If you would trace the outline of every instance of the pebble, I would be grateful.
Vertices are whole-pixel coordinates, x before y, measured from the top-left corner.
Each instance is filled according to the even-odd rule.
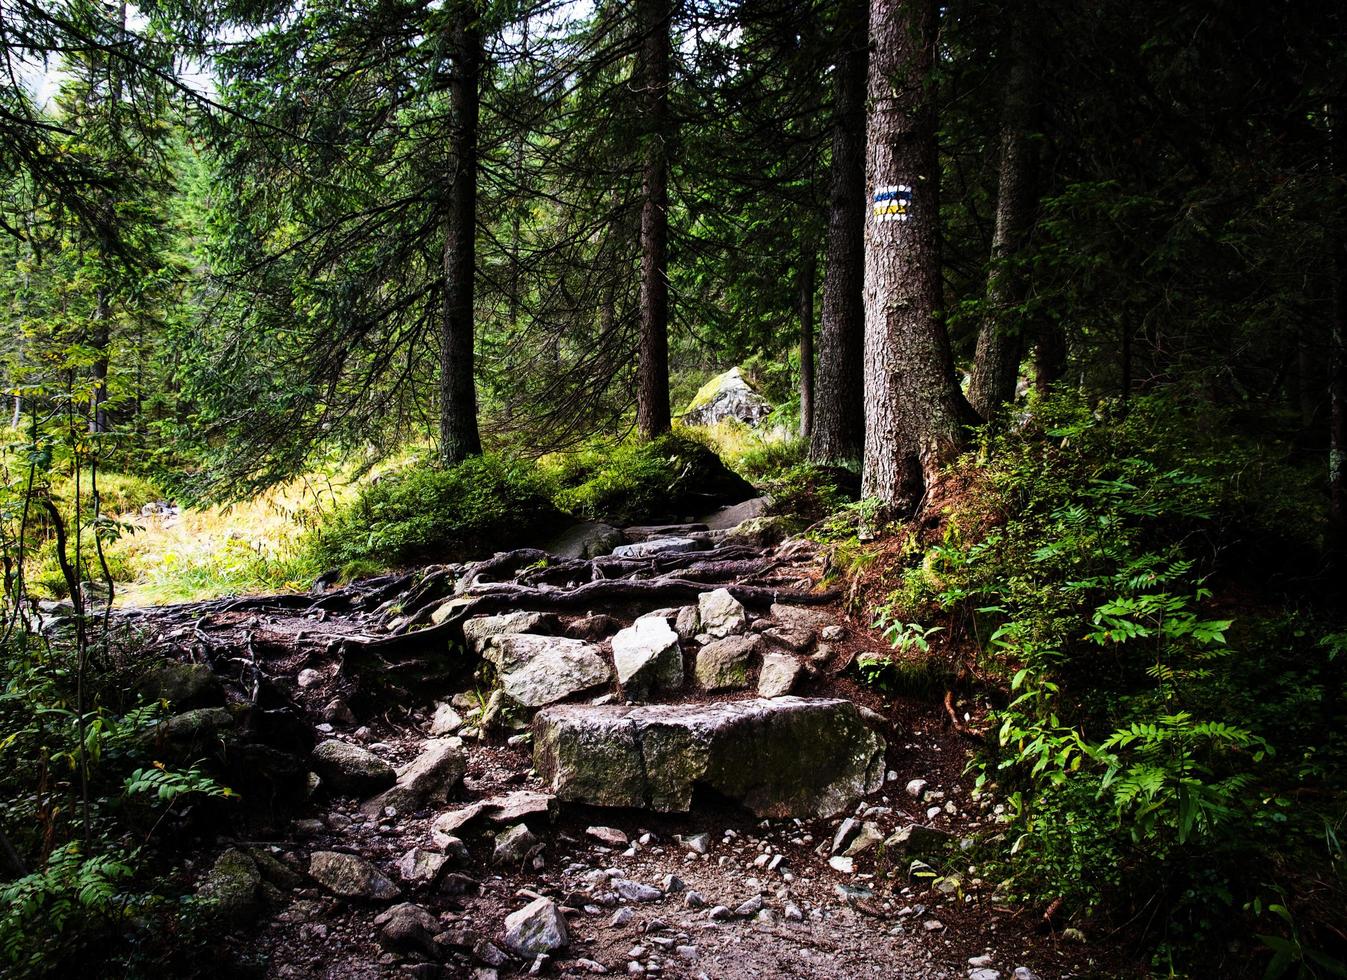
[[[922,928],[927,932],[935,932],[944,930],[945,926],[939,919],[931,919],[923,922]]]
[[[799,906],[792,902],[786,902],[784,906],[784,917],[786,921],[795,922],[802,922],[804,917],[802,911]]]
[[[614,847],[625,846],[629,843],[628,835],[619,829],[602,826],[591,826],[586,829],[585,834],[603,844]]]
[[[706,833],[698,833],[700,834],[689,835],[682,838],[682,842],[688,849],[697,854],[704,855],[709,852],[710,835]]]
[[[978,968],[970,971],[968,975],[969,980],[1001,980],[1001,975],[999,971],[989,968]]]
[[[906,793],[915,799],[920,799],[928,784],[927,780],[917,778],[909,781],[906,785]]]
[[[726,906],[722,905],[718,905],[710,909],[707,917],[712,921],[720,921],[727,920],[733,917],[733,912]]]
[[[608,925],[612,928],[619,928],[624,926],[631,922],[634,917],[634,913],[631,908],[624,906],[615,911]]]
[[[698,892],[694,890],[690,890],[685,894],[683,902],[684,907],[691,909],[699,909],[705,907],[706,902],[703,896]]]
[[[761,895],[756,895],[741,903],[735,910],[735,915],[741,917],[750,917],[764,908],[764,901]]]
[[[613,890],[621,897],[629,901],[644,902],[655,901],[663,898],[664,894],[658,889],[642,883],[624,879],[617,879],[612,884]]]
[[[828,862],[830,867],[834,870],[846,874],[850,874],[854,872],[854,859],[850,857],[835,856],[830,858]]]

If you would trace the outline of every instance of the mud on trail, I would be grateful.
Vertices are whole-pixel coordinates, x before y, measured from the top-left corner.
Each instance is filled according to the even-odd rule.
[[[768,548],[744,536],[687,525],[625,529],[616,550],[591,558],[525,549],[473,564],[437,566],[315,594],[271,596],[122,611],[118,622],[166,662],[154,679],[177,713],[159,727],[164,758],[208,760],[242,798],[198,817],[176,844],[188,854],[188,886],[217,900],[222,975],[344,978],[628,975],[675,978],[1006,978],[1120,975],[1127,968],[1100,943],[1070,942],[1044,926],[1041,909],[1011,907],[978,874],[974,841],[999,829],[994,801],[973,799],[963,771],[971,744],[941,703],[888,698],[857,684],[848,668],[860,651],[885,651],[884,640],[842,615],[837,597],[819,588],[820,554],[804,539]],[[816,738],[840,738],[851,762],[801,765]],[[648,735],[633,751],[626,734],[644,724]]]

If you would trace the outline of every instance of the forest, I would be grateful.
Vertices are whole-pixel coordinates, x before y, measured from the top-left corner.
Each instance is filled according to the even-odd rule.
[[[0,977],[470,978],[573,977],[1051,980],[1069,977],[1347,977],[1347,7],[1311,2],[876,0],[0,0]]]

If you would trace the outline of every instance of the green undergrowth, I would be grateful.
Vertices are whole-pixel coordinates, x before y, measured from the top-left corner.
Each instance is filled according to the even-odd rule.
[[[905,693],[936,692],[947,678],[951,650],[991,689],[987,747],[974,763],[978,784],[1006,805],[1005,825],[987,849],[982,873],[995,875],[1005,896],[1045,906],[1060,899],[1064,921],[1088,930],[1126,925],[1165,971],[1216,971],[1212,950],[1228,951],[1242,974],[1252,953],[1268,975],[1344,975],[1340,912],[1347,904],[1347,867],[1340,842],[1347,817],[1347,644],[1341,608],[1305,599],[1324,542],[1318,470],[1302,470],[1266,452],[1256,439],[1216,435],[1231,428],[1174,398],[1135,399],[1129,408],[1088,406],[1072,395],[1034,403],[1028,425],[988,436],[951,479],[966,489],[951,499],[933,539],[912,531],[888,574],[890,594],[872,611],[902,655],[858,665],[871,683]],[[839,544],[836,559],[860,576],[876,574],[879,550],[850,540]]]

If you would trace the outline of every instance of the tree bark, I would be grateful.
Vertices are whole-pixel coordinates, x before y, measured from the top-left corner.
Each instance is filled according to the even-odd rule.
[[[1037,122],[1037,70],[1023,3],[1011,0],[1007,6],[1010,22],[1008,31],[1010,64],[1002,113],[997,208],[986,292],[987,308],[979,330],[969,389],[969,403],[985,419],[990,419],[1006,403],[1013,400],[1023,346],[1022,315],[1017,308],[1023,306],[1029,282],[1017,264],[1032,230],[1036,200],[1038,152],[1033,140]]]
[[[637,12],[642,38],[638,66],[638,79],[644,126],[641,228],[640,322],[638,362],[637,427],[642,438],[651,439],[669,430],[671,424],[668,367],[668,300],[667,267],[668,213],[666,137],[668,124],[668,92],[670,65],[670,13],[668,0],[637,0]]]
[[[1040,325],[1034,353],[1034,382],[1036,390],[1041,394],[1045,394],[1051,386],[1063,378],[1066,370],[1067,350],[1064,332],[1059,324],[1050,322]]]
[[[814,408],[810,438],[809,459],[824,464],[855,463],[861,456],[865,428],[862,392],[863,279],[865,210],[865,95],[868,55],[867,0],[847,0],[847,7],[839,16],[838,56],[834,74],[834,106],[825,268]]]
[[[969,411],[956,383],[946,330],[938,314],[942,304],[938,202],[939,169],[932,70],[935,58],[938,15],[936,0],[872,0],[870,10],[871,63],[869,68],[866,185],[871,206],[865,222],[865,292],[864,389],[867,412],[862,478],[863,494],[877,499],[885,512],[911,511],[965,446],[962,424]]]
[[[445,218],[444,273],[445,300],[440,339],[440,414],[441,458],[448,465],[481,453],[474,375],[474,290],[480,84],[484,55],[483,44],[473,5],[465,0],[456,0],[450,40],[453,59],[449,90],[453,117],[451,134],[454,163]]]
[[[109,306],[105,289],[101,288],[97,291],[90,344],[97,353],[91,369],[93,385],[90,408],[89,431],[95,434],[108,432],[108,419],[106,406],[110,335],[109,322]]]
[[[800,372],[800,412],[801,438],[808,440],[812,431],[815,379],[814,354],[814,328],[813,319],[816,269],[817,259],[812,236],[806,235],[802,245],[798,305],[800,331],[799,350]]]
[[[1329,396],[1330,406],[1329,461],[1330,517],[1330,553],[1335,565],[1347,558],[1347,191],[1342,184],[1347,178],[1347,134],[1341,129],[1346,124],[1347,106],[1341,98],[1335,98],[1329,106],[1330,167],[1336,199],[1330,237],[1334,268],[1333,310],[1330,340]]]

